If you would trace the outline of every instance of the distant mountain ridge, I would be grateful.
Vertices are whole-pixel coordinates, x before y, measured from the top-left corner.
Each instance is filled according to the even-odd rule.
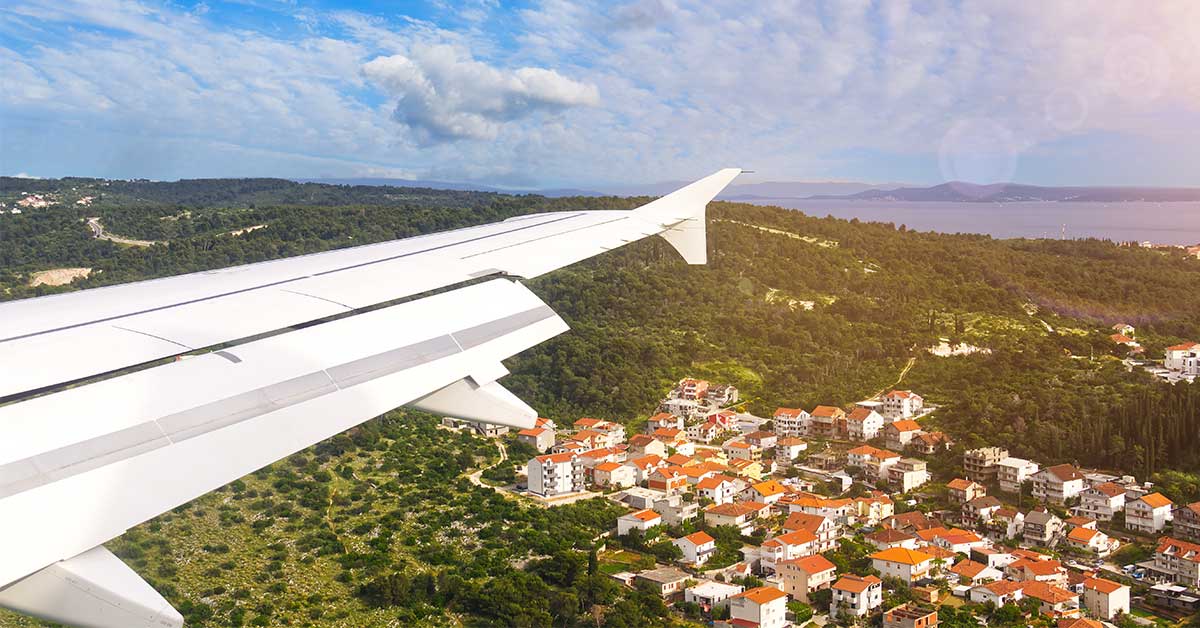
[[[1011,183],[1001,183],[982,185],[963,182],[949,182],[930,187],[903,187],[895,189],[873,189],[845,195],[815,195],[807,198],[814,200],[860,200],[883,201],[951,202],[1174,202],[1200,201],[1200,188],[1112,187],[1092,186],[1048,187]]]

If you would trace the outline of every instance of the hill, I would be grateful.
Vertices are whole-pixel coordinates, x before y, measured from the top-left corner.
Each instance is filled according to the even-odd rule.
[[[962,182],[951,182],[929,187],[902,187],[894,189],[872,189],[850,194],[838,195],[816,195],[808,198],[819,200],[859,200],[945,202],[1021,202],[1040,201],[1073,202],[1169,202],[1200,201],[1200,189],[1194,188],[1104,187],[1045,187],[1012,183],[999,183],[984,185]]]

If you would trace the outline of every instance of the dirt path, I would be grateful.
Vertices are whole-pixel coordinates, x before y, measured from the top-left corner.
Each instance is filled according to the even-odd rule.
[[[722,219],[713,219],[716,221],[726,222],[756,229],[764,232],[787,236],[790,238],[804,241],[809,243],[828,248],[836,247],[840,244],[836,241],[807,236],[775,228],[762,226],[736,220]]]
[[[895,382],[879,391],[870,397],[872,399],[878,398],[888,391],[896,388],[903,380],[906,375],[915,364],[917,358],[915,356],[909,358],[906,364],[902,369],[898,377]]]
[[[500,454],[500,461],[494,465],[483,467],[469,474],[467,478],[471,483],[477,486],[496,489],[499,488],[482,483],[481,476],[486,469],[494,467],[507,461],[508,457],[506,448],[502,442],[496,441],[497,446]]]
[[[143,247],[148,247],[157,244],[165,244],[165,242],[132,239],[114,235],[105,231],[99,217],[91,217],[87,219],[87,224],[93,233],[93,236],[98,239],[105,240],[120,244]]]

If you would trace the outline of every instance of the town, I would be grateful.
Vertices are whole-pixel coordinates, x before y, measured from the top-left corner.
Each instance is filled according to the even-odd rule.
[[[939,624],[938,614],[970,611],[975,616],[1065,628],[1170,623],[1200,610],[1200,502],[1179,505],[1134,477],[1064,464],[1047,465],[1013,456],[999,445],[962,450],[945,433],[923,427],[937,409],[914,391],[897,389],[847,407],[778,408],[769,419],[739,411],[739,392],[735,386],[688,378],[679,381],[636,434],[614,421],[583,417],[566,426],[539,417],[536,427],[505,436],[535,454],[511,483],[491,482],[494,487],[548,507],[601,496],[630,508],[603,541],[602,572],[630,587],[650,588],[687,617],[709,620],[716,626],[779,628],[784,626],[879,623],[888,628],[928,628]],[[1197,344],[1182,358],[1172,346],[1162,367],[1183,379],[1195,375]],[[470,425],[492,437],[505,435],[506,427]]]

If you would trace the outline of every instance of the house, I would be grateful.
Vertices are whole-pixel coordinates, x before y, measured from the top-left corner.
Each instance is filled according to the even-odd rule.
[[[835,565],[820,554],[815,554],[810,556],[781,561],[775,564],[775,570],[783,587],[783,591],[797,601],[808,603],[808,594],[815,591],[829,588],[835,579],[836,571]]]
[[[962,520],[964,524],[976,526],[990,523],[995,514],[1002,508],[1002,504],[997,497],[984,495],[971,500],[963,505],[961,510]]]
[[[1057,585],[1066,585],[1069,580],[1067,569],[1059,562],[1048,557],[1044,560],[1040,559],[1020,558],[1005,567],[1005,575],[1011,580],[1019,582],[1039,582]]]
[[[671,428],[658,428],[650,436],[663,443],[669,450],[674,449],[675,451],[689,456],[694,454],[695,449],[693,444],[688,438],[687,434],[682,430]]]
[[[973,603],[983,604],[990,602],[998,608],[1008,603],[1019,601],[1023,596],[1023,587],[1022,583],[1005,580],[998,580],[993,582],[975,586],[970,590],[969,598]]]
[[[536,449],[539,453],[543,453],[552,448],[555,442],[555,434],[553,430],[535,427],[536,428],[522,429],[517,434],[517,440],[524,443],[528,444]]]
[[[1080,502],[1074,509],[1075,515],[1084,516],[1099,521],[1111,521],[1118,512],[1124,511],[1126,500],[1126,491],[1124,487],[1112,482],[1103,482],[1091,486],[1079,494]]]
[[[711,613],[713,609],[727,607],[729,598],[743,591],[744,586],[712,581],[705,581],[685,589],[684,601],[698,604],[705,613]]]
[[[929,516],[924,513],[915,510],[886,518],[883,522],[884,527],[888,527],[911,533],[932,528],[944,528],[943,524],[935,518]]]
[[[1169,609],[1182,614],[1192,614],[1200,609],[1200,598],[1190,589],[1184,586],[1168,584],[1160,584],[1151,586],[1148,599],[1154,606]]]
[[[674,494],[684,490],[688,485],[686,476],[680,471],[678,467],[661,467],[654,470],[647,478],[647,487],[654,490],[662,491],[668,495]]]
[[[776,480],[769,480],[753,484],[741,492],[740,498],[744,500],[760,502],[770,505],[779,501],[781,497],[789,493],[790,489]]]
[[[982,485],[972,481],[960,478],[956,478],[947,483],[948,496],[953,503],[964,504],[976,498],[986,495],[986,488]]]
[[[1007,450],[996,447],[985,447],[966,451],[963,462],[964,472],[968,479],[984,483],[996,479],[998,471],[997,463],[1008,456]]]
[[[707,524],[712,526],[731,525],[738,528],[745,535],[750,534],[761,516],[766,516],[770,509],[766,504],[751,502],[741,502],[739,503],[714,504],[705,509],[705,520]]]
[[[646,429],[647,434],[652,433],[656,429],[663,428],[684,429],[684,422],[682,418],[666,412],[661,412],[649,417],[645,430]]]
[[[761,457],[761,449],[739,438],[728,440],[722,445],[722,449],[727,457],[730,461],[739,459],[744,460],[759,460]]]
[[[844,428],[846,415],[845,411],[838,407],[819,405],[810,413],[810,421],[808,426],[809,434],[824,437],[832,437],[844,432]]]
[[[650,475],[659,468],[666,466],[666,462],[662,457],[655,455],[649,455],[639,458],[635,458],[624,463],[633,468],[635,473],[635,479],[637,483],[647,481]]]
[[[889,479],[888,470],[891,466],[899,462],[901,458],[900,454],[868,445],[862,445],[847,452],[849,466],[855,466],[862,469],[867,477],[876,481]]]
[[[692,456],[676,453],[666,457],[665,459],[669,466],[688,467],[697,463]]]
[[[874,545],[878,550],[884,550],[898,547],[902,548],[915,550],[918,545],[918,537],[899,530],[884,527],[866,536],[865,539]]]
[[[1172,520],[1172,512],[1173,502],[1157,491],[1126,502],[1125,509],[1125,525],[1129,530],[1152,534],[1162,531],[1168,521]]]
[[[933,544],[957,554],[969,554],[972,549],[987,546],[986,540],[973,532],[956,528],[936,534],[932,540]],[[929,531],[918,532],[918,538],[928,535]]]
[[[735,386],[727,384],[723,384],[709,387],[706,395],[706,399],[711,405],[723,406],[736,404],[739,399],[739,391]]]
[[[882,399],[882,414],[892,420],[908,419],[921,413],[924,407],[924,401],[922,397],[908,390],[892,390],[884,395]]]
[[[893,449],[902,450],[908,446],[913,440],[917,434],[922,433],[922,429],[916,421],[909,419],[903,419],[888,424],[883,427],[883,434],[885,441],[885,446]]]
[[[780,562],[817,554],[817,537],[805,530],[797,530],[788,532],[764,541],[761,545],[759,555],[761,563],[761,570],[766,574],[775,573],[775,565]]]
[[[685,501],[681,495],[671,495],[656,499],[652,508],[662,516],[664,525],[680,525],[688,521],[695,520],[699,514],[699,505],[694,501]]]
[[[785,628],[791,624],[786,618],[787,608],[787,594],[777,588],[764,586],[748,590],[733,596],[729,599],[730,619],[729,624],[742,628]]]
[[[907,585],[912,586],[916,581],[928,576],[933,563],[934,557],[924,552],[917,550],[912,550],[901,547],[895,547],[890,549],[880,551],[870,555],[873,567],[886,577],[895,577],[904,581]]]
[[[909,444],[909,448],[927,455],[932,455],[939,452],[948,450],[953,446],[953,442],[948,435],[940,431],[924,432],[918,433],[914,439]]]
[[[838,525],[833,518],[821,515],[802,512],[791,512],[783,524],[783,529],[788,532],[802,530],[816,537],[815,548],[817,552],[825,552],[837,547],[840,530]]]
[[[877,437],[884,424],[884,417],[873,409],[857,406],[846,417],[847,432],[850,439],[862,441],[870,440]]]
[[[615,448],[599,448],[579,453],[578,457],[581,463],[585,468],[585,472],[590,479],[594,467],[605,462],[615,462],[619,464],[626,461],[627,455],[625,449]]]
[[[617,531],[619,536],[623,536],[634,530],[638,530],[644,533],[653,527],[662,524],[662,519],[660,515],[652,510],[645,509],[623,515],[617,519]]]
[[[728,462],[728,467],[735,473],[742,476],[756,480],[761,480],[764,475],[770,472],[764,468],[764,463],[757,460],[737,459],[733,459]]]
[[[917,604],[910,602],[884,612],[882,628],[936,628],[938,624],[937,611],[923,608]]]
[[[1043,469],[1033,475],[1033,495],[1036,499],[1060,505],[1065,504],[1067,500],[1079,495],[1085,490],[1084,475],[1071,464],[1060,464]]]
[[[853,499],[853,510],[852,517],[859,523],[867,525],[874,525],[894,514],[895,505],[891,498],[883,491],[872,491],[871,496],[860,496]]]
[[[1135,329],[1133,326],[1123,323],[1116,323],[1111,328],[1115,333],[1133,337],[1135,334]]]
[[[1019,493],[1024,482],[1029,479],[1041,469],[1038,464],[1025,459],[1008,456],[995,463],[996,475],[1001,491],[1008,493]]]
[[[686,581],[692,576],[674,567],[665,567],[638,573],[635,578],[635,582],[642,582],[649,583],[660,597],[667,598],[681,591]]]
[[[775,448],[776,464],[788,465],[804,452],[808,446],[806,441],[795,437],[781,437],[776,441]]]
[[[929,474],[927,470],[927,464],[924,460],[913,458],[903,458],[890,466],[887,472],[889,483],[900,493],[906,493],[926,483],[929,479]]]
[[[687,437],[694,441],[707,444],[714,440],[727,430],[719,426],[715,420],[710,419],[704,422],[695,424],[686,428]]]
[[[744,434],[742,438],[751,445],[761,450],[769,449],[775,447],[777,443],[778,436],[772,432],[760,430],[756,430],[751,432]]]
[[[592,432],[601,435],[601,442],[595,445],[597,447],[613,447],[625,441],[625,429],[623,425],[613,422],[592,418],[585,417],[575,421],[573,425],[576,430],[582,432]]]
[[[732,503],[740,483],[736,479],[723,475],[714,475],[699,481],[696,485],[696,492],[698,497],[710,500],[717,505]]]
[[[1184,540],[1189,540],[1195,542],[1200,542],[1200,502],[1195,502],[1178,508],[1173,514],[1173,533],[1178,537]]]
[[[1155,580],[1187,586],[1195,588],[1200,586],[1200,544],[1192,543],[1169,537],[1161,537],[1155,552],[1153,565],[1150,569]]]
[[[1022,592],[1024,597],[1039,600],[1039,613],[1053,619],[1076,618],[1081,617],[1079,595],[1062,587],[1038,581],[1023,583]]]
[[[605,487],[626,488],[636,484],[635,478],[636,474],[634,468],[620,463],[610,461],[599,464],[592,469],[593,483],[598,486]]]
[[[1192,342],[1186,342],[1172,346],[1166,348],[1164,363],[1164,367],[1170,371],[1176,372],[1188,376],[1195,376],[1200,375],[1200,343]]]
[[[628,455],[632,458],[650,455],[656,455],[662,457],[666,457],[667,453],[667,446],[661,441],[648,434],[639,434],[630,438],[628,442]],[[660,429],[671,429],[669,428],[657,428]]]
[[[708,381],[689,378],[685,378],[679,382],[673,392],[673,395],[679,398],[688,400],[697,401],[705,399],[710,385]]]
[[[829,615],[836,618],[840,613],[845,613],[851,616],[862,617],[867,615],[882,605],[882,582],[877,576],[869,575],[864,577],[853,574],[845,574],[831,586],[832,594]]]
[[[585,469],[581,461],[576,455],[569,453],[559,453],[538,456],[530,460],[527,464],[528,490],[534,494],[546,497],[584,491],[586,487]]]
[[[699,531],[674,540],[673,544],[681,549],[684,562],[697,566],[703,565],[712,555],[716,550],[714,537],[703,531]]]
[[[993,512],[990,520],[984,526],[985,535],[994,540],[999,540],[1015,538],[1023,535],[1025,515],[1013,508],[1002,507]]]
[[[779,407],[773,415],[774,431],[778,437],[801,437],[807,435],[811,418],[808,412],[802,409]]]
[[[1130,587],[1110,580],[1099,578],[1086,578],[1083,584],[1083,605],[1092,616],[1105,620],[1111,620],[1119,614],[1130,614]]]
[[[1088,552],[1097,557],[1102,558],[1106,557],[1118,548],[1119,542],[1096,529],[1082,526],[1078,526],[1071,529],[1067,534],[1065,538],[1068,545],[1082,551]]]
[[[984,583],[1003,579],[1003,572],[986,564],[964,558],[950,568],[949,573],[957,577],[960,585],[973,586]]]

